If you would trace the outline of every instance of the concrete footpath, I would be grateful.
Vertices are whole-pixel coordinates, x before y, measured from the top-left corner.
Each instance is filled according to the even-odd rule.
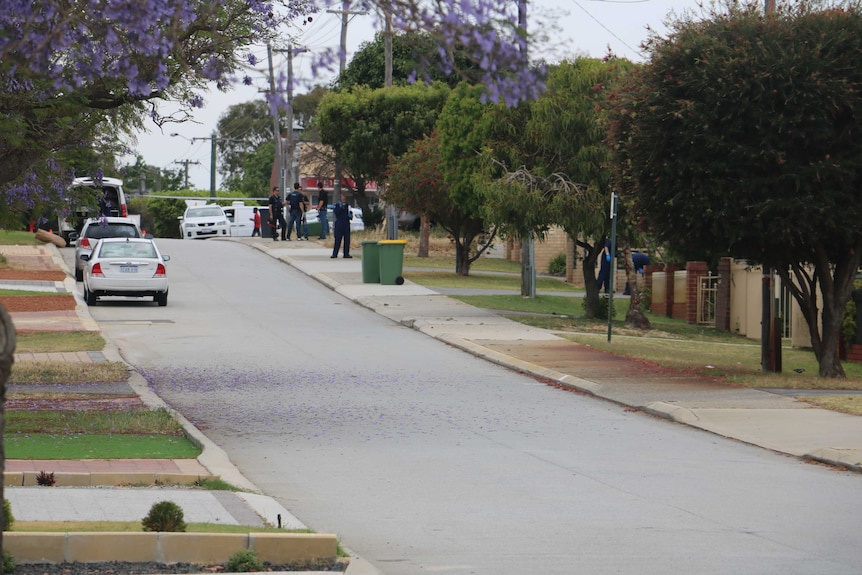
[[[233,238],[224,240],[242,243],[290,265],[349,299],[385,317],[482,358],[553,383],[716,434],[782,453],[862,471],[862,418],[816,408],[787,396],[724,384],[710,378],[674,373],[567,341],[549,331],[520,324],[489,311],[469,306],[431,289],[407,281],[402,285],[363,284],[361,259],[330,258],[332,249],[316,242],[278,242],[257,238]],[[99,508],[104,510],[105,519],[138,520],[155,492],[180,504],[186,510],[206,508],[209,520],[254,525],[262,520],[274,525],[280,520],[285,527],[302,527],[301,523],[273,499],[261,494],[228,460],[225,453],[179,415],[190,436],[204,448],[197,462],[154,462],[170,469],[192,466],[192,473],[209,473],[250,491],[246,494],[206,492],[182,489],[63,488],[52,501],[38,501],[47,491],[31,487],[6,487],[15,517],[20,520],[73,519],[100,515]],[[52,263],[69,273],[65,289],[76,294],[78,305],[75,313],[11,314],[16,327],[29,330],[41,324],[47,329],[97,329],[70,274],[57,250]],[[27,462],[7,460],[6,471],[40,468],[57,472],[82,462]],[[122,361],[110,344],[104,353],[72,354],[64,361]],[[133,372],[129,383],[148,405],[164,404],[148,390],[142,378]],[[351,575],[377,572],[371,565],[354,555],[347,570]],[[22,354],[15,361],[46,358]],[[114,461],[115,470],[133,464]],[[40,250],[56,250],[53,246],[41,246]]]

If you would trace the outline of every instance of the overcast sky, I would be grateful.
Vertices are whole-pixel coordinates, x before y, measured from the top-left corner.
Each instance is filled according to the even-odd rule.
[[[639,47],[647,35],[647,27],[660,32],[666,30],[663,24],[668,13],[696,9],[696,0],[539,0],[529,6],[531,27],[538,22],[556,22],[557,30],[550,28],[552,46],[542,54],[551,62],[582,55],[601,57],[607,53],[609,46],[616,55],[635,61],[644,61]],[[161,168],[181,169],[187,161],[190,187],[208,190],[210,186],[210,159],[211,145],[209,140],[190,142],[192,138],[209,137],[215,129],[219,118],[231,105],[262,98],[261,91],[268,87],[266,47],[261,47],[254,51],[259,60],[258,71],[249,73],[256,85],[238,87],[226,93],[212,92],[206,96],[206,106],[195,113],[194,122],[180,125],[168,125],[162,130],[153,125],[148,132],[139,134],[135,148],[147,164]],[[298,43],[311,51],[337,47],[340,41],[341,16],[322,12],[314,17],[314,21],[300,29]],[[371,40],[375,32],[376,19],[371,15],[364,16],[354,15],[348,26],[348,61],[362,42]],[[330,83],[332,73],[315,77],[311,74],[309,54],[298,54],[294,60],[294,71],[298,84],[296,93],[306,92],[305,86]],[[284,55],[276,54],[274,60],[275,69],[286,70],[286,61]],[[133,157],[125,157],[122,163],[133,163]],[[170,133],[179,133],[182,137],[171,137]]]

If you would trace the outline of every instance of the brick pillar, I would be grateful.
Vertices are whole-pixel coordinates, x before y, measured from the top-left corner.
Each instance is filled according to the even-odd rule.
[[[665,287],[666,311],[665,315],[668,317],[673,317],[674,297],[674,272],[683,269],[683,265],[674,263],[672,264],[665,264],[664,268],[665,270],[665,281],[666,285]]]
[[[718,270],[719,280],[717,288],[715,319],[715,325],[716,329],[724,331],[730,331],[730,303],[731,268],[732,258],[727,257],[719,259]]]
[[[697,298],[698,288],[700,284],[700,278],[709,274],[707,262],[687,262],[686,267],[687,274],[686,277],[686,320],[688,324],[697,324]]]

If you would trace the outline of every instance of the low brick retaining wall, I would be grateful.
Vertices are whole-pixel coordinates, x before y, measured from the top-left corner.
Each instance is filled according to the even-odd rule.
[[[329,562],[335,562],[337,558],[337,537],[333,534],[258,533],[238,534],[153,532],[139,533],[104,533],[82,532],[56,533],[28,532],[3,532],[3,550],[10,552],[18,563],[50,563],[77,562],[86,563],[115,561],[138,562],[213,564],[224,564],[234,553],[248,549],[253,550],[261,561],[277,565]]]

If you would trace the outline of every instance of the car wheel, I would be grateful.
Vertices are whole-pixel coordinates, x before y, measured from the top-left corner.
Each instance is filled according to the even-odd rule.
[[[96,295],[89,291],[85,285],[84,290],[84,296],[87,306],[95,306],[97,301]]]
[[[83,281],[83,270],[76,267],[75,274],[75,279],[80,282]]]
[[[160,293],[156,295],[154,299],[157,303],[158,305],[163,307],[167,305],[168,294],[167,290],[166,292]]]

